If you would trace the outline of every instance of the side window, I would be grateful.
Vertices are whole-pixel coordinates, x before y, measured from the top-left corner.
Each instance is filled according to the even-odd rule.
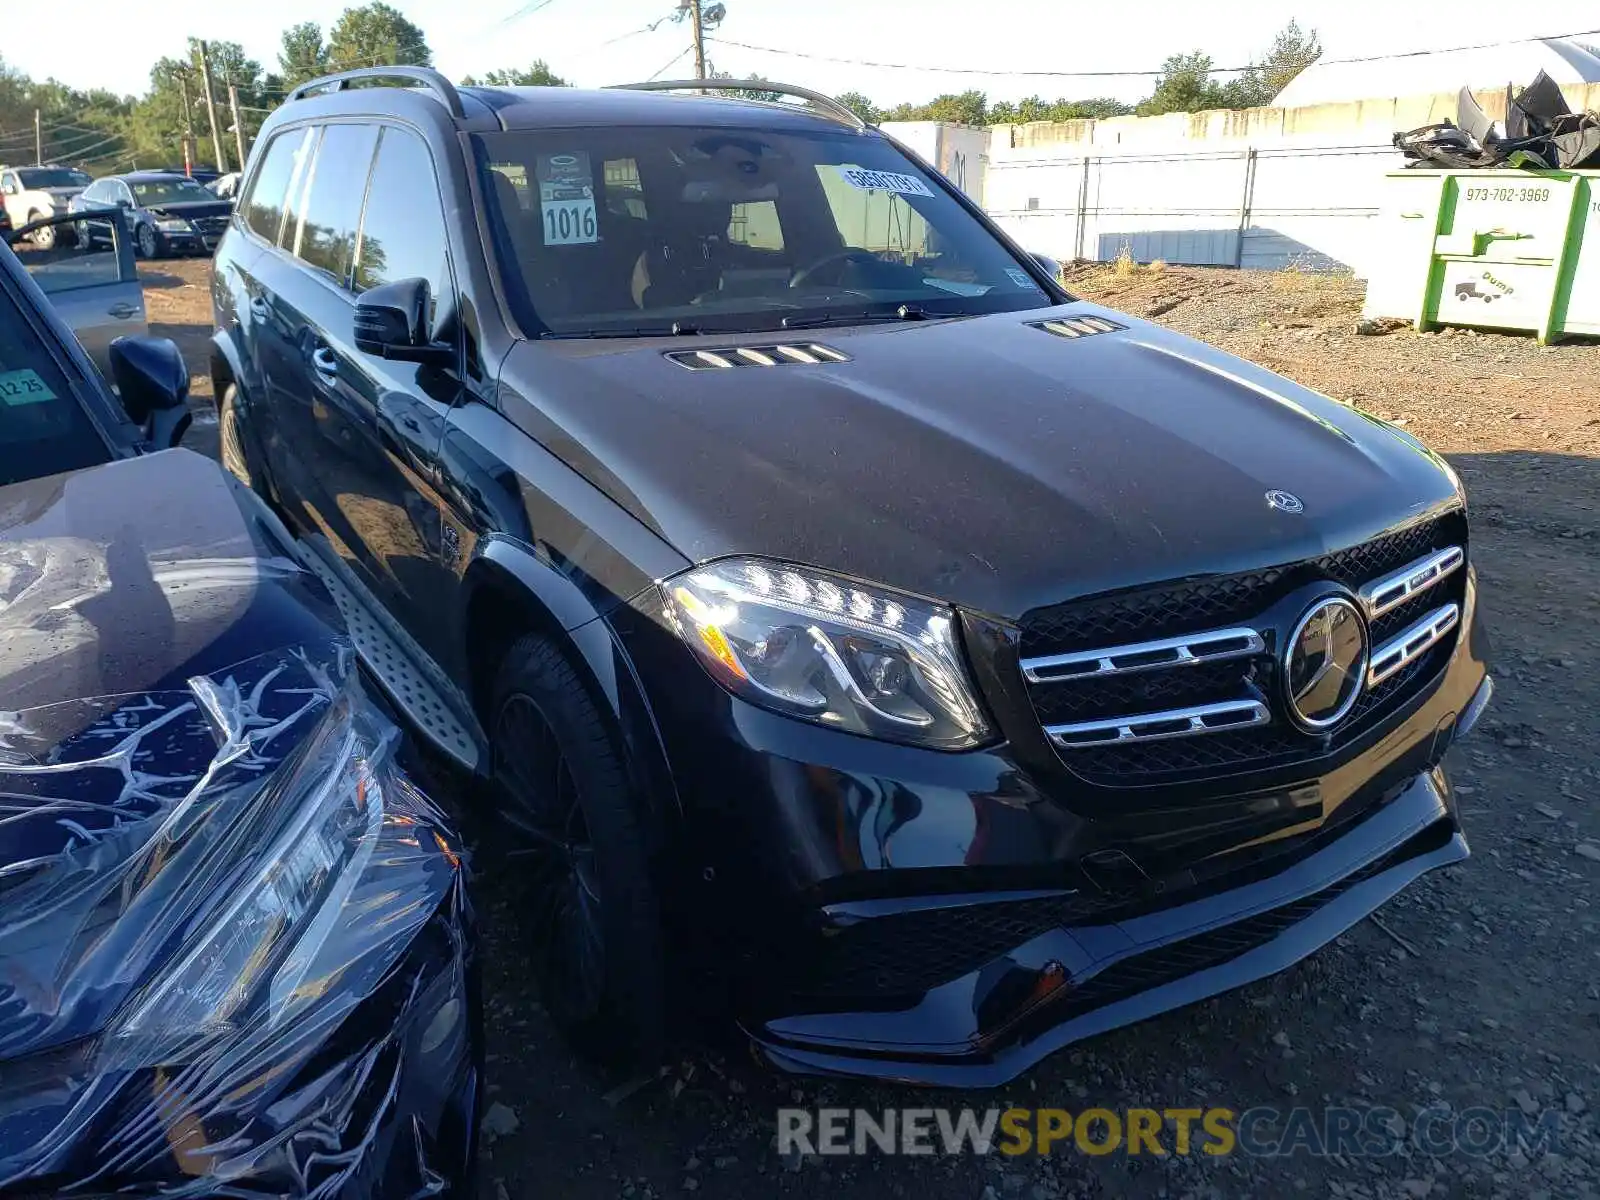
[[[15,194],[17,190],[15,174],[11,172],[6,172],[0,175],[0,192],[7,194]]]
[[[239,207],[249,228],[270,243],[277,242],[291,186],[301,177],[307,156],[306,149],[312,134],[311,128],[301,128],[276,135],[266,148],[261,164],[252,180],[248,195],[241,200]]]
[[[87,202],[95,202],[100,200],[103,188],[101,183],[97,182],[88,186],[80,195],[80,199]]]
[[[134,201],[130,188],[123,181],[115,181],[113,185],[113,192],[112,199],[113,203],[121,202],[132,205]]]
[[[378,130],[374,125],[335,124],[325,127],[312,169],[295,252],[307,264],[324,271],[342,284],[348,281]]]
[[[449,285],[446,232],[433,162],[424,141],[407,130],[386,126],[379,145],[362,226],[354,288],[359,292],[395,280],[420,277],[427,280],[436,303]]]
[[[732,215],[727,235],[730,242],[756,249],[781,252],[785,247],[775,200],[758,201],[737,203],[732,206]]]

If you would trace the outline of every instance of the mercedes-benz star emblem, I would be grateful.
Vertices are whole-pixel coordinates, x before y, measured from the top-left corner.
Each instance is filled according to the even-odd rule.
[[[1265,498],[1269,507],[1288,514],[1299,514],[1304,512],[1304,506],[1300,498],[1289,492],[1275,489],[1265,493]]]
[[[1341,596],[1330,596],[1317,601],[1300,619],[1287,642],[1284,657],[1284,677],[1288,709],[1295,722],[1308,731],[1323,732],[1346,718],[1359,697],[1368,665],[1369,652],[1366,625],[1354,602]]]

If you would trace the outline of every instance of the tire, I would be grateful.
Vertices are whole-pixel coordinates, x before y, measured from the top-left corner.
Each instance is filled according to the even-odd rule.
[[[533,969],[544,1006],[563,1033],[581,1052],[614,1066],[634,1068],[654,1062],[664,1051],[667,1017],[663,931],[640,813],[617,743],[579,676],[559,647],[543,637],[529,634],[511,646],[495,682],[489,717],[496,822],[508,848],[533,869],[515,872],[527,885]]]
[[[159,257],[162,249],[161,242],[154,227],[145,223],[139,223],[135,235],[135,249],[138,256],[147,259],[153,259]]]
[[[34,232],[31,236],[31,241],[36,248],[47,251],[55,248],[57,240],[57,226],[46,226]],[[43,219],[43,213],[33,212],[28,215],[28,222]]]
[[[271,503],[271,497],[265,495],[251,465],[248,434],[240,425],[238,410],[238,393],[236,384],[229,383],[222,391],[218,400],[219,456],[222,465],[243,484]]]
[[[89,224],[86,220],[75,223],[76,238],[78,247],[86,251],[92,250],[93,240]]]

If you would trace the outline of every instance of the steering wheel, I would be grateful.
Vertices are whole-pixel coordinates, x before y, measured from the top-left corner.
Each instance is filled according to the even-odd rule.
[[[829,253],[795,270],[788,285],[792,288],[802,288],[812,283],[814,278],[829,267],[859,264],[875,266],[881,265],[882,261],[877,255],[863,249],[847,247],[840,250]]]

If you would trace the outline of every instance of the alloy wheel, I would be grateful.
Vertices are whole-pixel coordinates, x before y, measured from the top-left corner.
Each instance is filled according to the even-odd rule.
[[[537,969],[546,1006],[559,1023],[572,1025],[594,1016],[606,988],[602,912],[597,866],[579,794],[570,766],[546,717],[532,698],[517,692],[503,701],[494,726],[494,776],[500,792],[500,813],[507,833],[515,842],[509,854],[530,868],[524,878],[533,905],[529,914]]]

